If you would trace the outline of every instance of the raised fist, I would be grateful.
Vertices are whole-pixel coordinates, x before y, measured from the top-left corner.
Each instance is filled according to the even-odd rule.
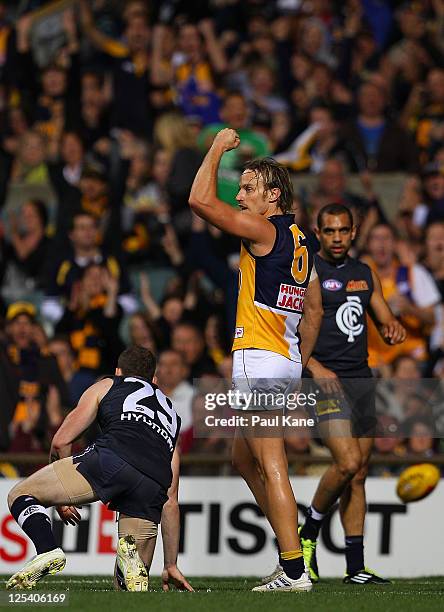
[[[225,152],[236,148],[240,145],[240,140],[239,136],[235,130],[228,128],[224,128],[216,134],[213,142],[213,146],[221,146]]]

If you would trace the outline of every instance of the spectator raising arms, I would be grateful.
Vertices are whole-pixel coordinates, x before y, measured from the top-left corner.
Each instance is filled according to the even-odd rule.
[[[79,281],[84,270],[91,264],[104,265],[111,276],[118,280],[119,296],[119,302],[126,312],[132,313],[136,308],[135,299],[129,294],[130,286],[124,269],[117,258],[109,253],[99,245],[99,228],[95,217],[89,213],[79,212],[73,218],[69,235],[71,248],[63,256],[56,259],[55,264],[48,279],[47,292],[47,297],[42,307],[46,317],[55,322],[61,317],[64,302],[70,299],[74,285]]]
[[[72,285],[71,297],[62,317],[56,327],[56,332],[69,335],[71,344],[76,353],[76,358],[79,368],[91,372],[97,376],[111,371],[118,355],[122,349],[122,345],[118,332],[118,328],[122,315],[122,310],[117,301],[118,293],[118,282],[104,266],[92,263],[85,268],[80,280]]]
[[[149,45],[151,36],[146,14],[139,12],[129,14],[125,25],[124,36],[124,42],[117,41],[102,33],[96,26],[89,3],[85,0],[81,0],[81,15],[83,28],[89,40],[99,49],[107,54],[113,59],[112,82],[113,89],[112,104],[112,124],[117,127],[130,130],[135,133],[146,137],[150,135],[152,130],[152,111],[149,102],[150,89],[149,52]]]
[[[2,285],[2,296],[5,300],[12,301],[27,298],[38,290],[43,290],[46,284],[47,267],[51,248],[51,242],[46,233],[48,218],[45,204],[39,200],[30,200],[22,205],[19,215],[11,213],[10,218],[10,226],[9,241],[6,246],[4,255],[6,263]]]

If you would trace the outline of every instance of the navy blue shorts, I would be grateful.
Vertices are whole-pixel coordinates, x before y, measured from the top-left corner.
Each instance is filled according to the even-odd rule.
[[[374,437],[376,432],[375,386],[376,382],[374,378],[368,378],[366,379],[340,378],[340,382],[343,392],[342,394],[337,394],[327,395],[313,382],[315,386],[316,400],[316,405],[309,410],[310,414],[315,420],[319,424],[326,421],[337,419],[345,419],[351,421],[353,435],[357,437]]]
[[[156,523],[160,523],[162,508],[168,498],[164,487],[136,469],[118,456],[110,449],[93,445],[83,452],[73,456],[73,462],[79,472],[89,483],[101,501],[111,509],[136,518],[148,519]]]

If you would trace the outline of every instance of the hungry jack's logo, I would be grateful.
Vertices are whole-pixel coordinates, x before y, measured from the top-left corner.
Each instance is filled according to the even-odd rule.
[[[302,287],[298,287],[294,285],[290,285],[282,283],[280,285],[279,293],[276,305],[281,308],[283,308],[298,312],[302,312],[303,308],[304,300],[306,289]]]

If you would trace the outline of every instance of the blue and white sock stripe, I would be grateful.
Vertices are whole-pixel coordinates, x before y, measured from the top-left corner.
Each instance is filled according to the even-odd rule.
[[[29,506],[22,511],[18,517],[17,521],[20,527],[22,527],[26,520],[31,516],[35,514],[44,514],[49,521],[50,521],[49,517],[48,512],[42,505],[35,504]]]

